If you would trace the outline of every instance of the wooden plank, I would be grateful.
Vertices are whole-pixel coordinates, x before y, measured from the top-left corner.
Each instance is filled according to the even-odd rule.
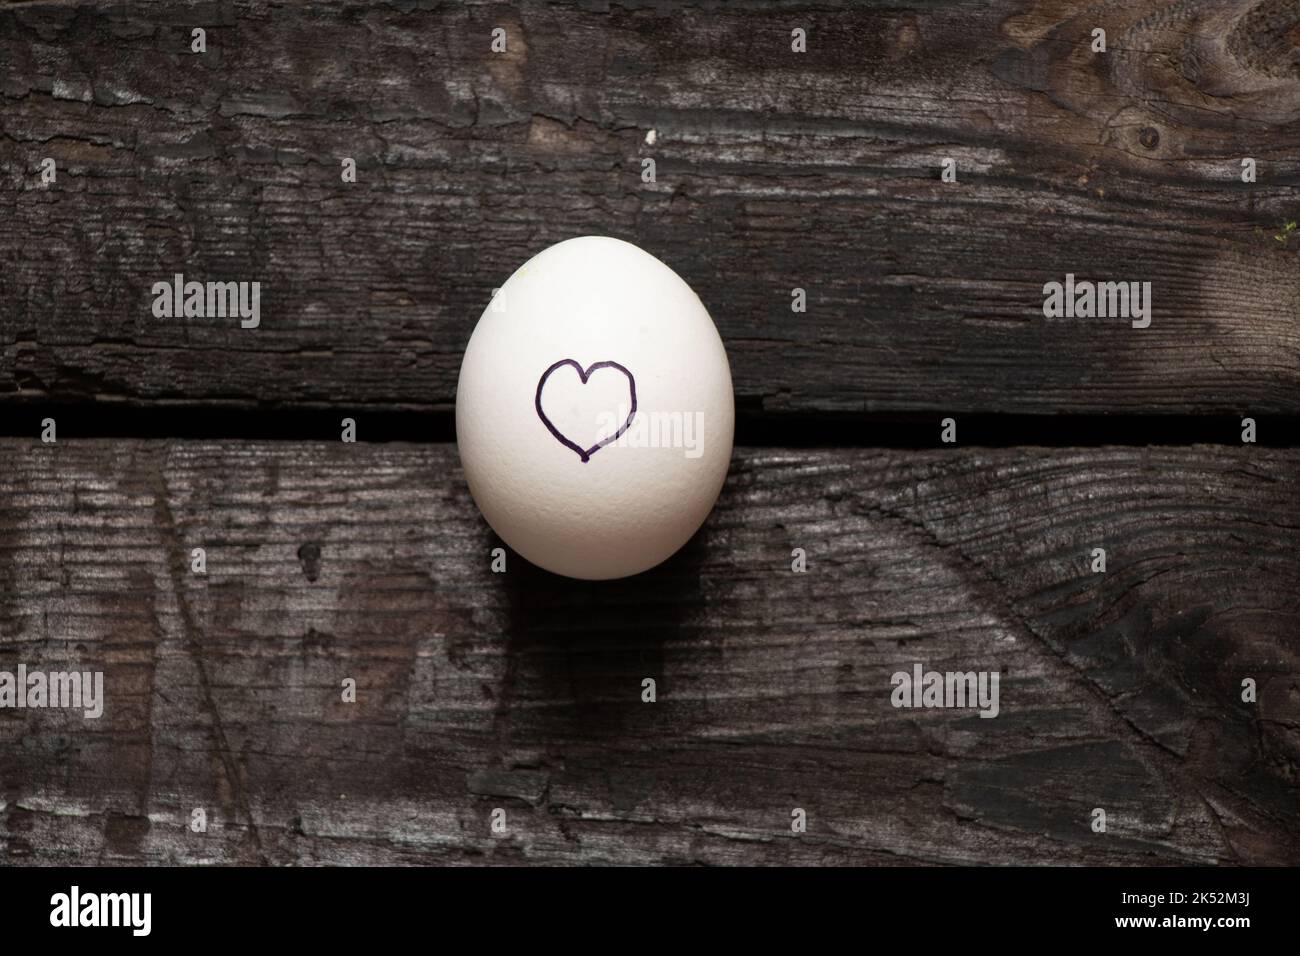
[[[442,409],[452,406],[461,350],[492,289],[533,252],[569,236],[599,232],[634,240],[679,270],[711,309],[730,350],[739,403],[754,412],[961,412],[1296,413],[1300,410],[1299,239],[1275,240],[1293,213],[1300,168],[1300,77],[1292,67],[1300,14],[1281,0],[1142,0],[1100,7],[1049,0],[867,4],[625,5],[191,2],[21,3],[0,9],[0,176],[0,402],[63,401]],[[1042,285],[1065,276],[1153,283],[1153,325],[1137,331],[1121,320],[1044,320]],[[246,331],[228,319],[155,320],[150,287],[177,272],[202,280],[262,282],[262,327]],[[42,188],[37,167],[45,155],[58,161],[58,182]],[[957,185],[937,179],[943,157],[959,161]],[[1093,27],[1108,29],[1108,53],[1090,53]],[[1242,157],[1258,160],[1258,183],[1240,182]],[[189,53],[193,27],[207,29],[207,53]],[[790,53],[792,28],[808,30],[808,52]],[[358,183],[341,182],[341,158],[357,159]],[[791,289],[806,289],[808,313],[791,313]],[[496,26],[508,31],[505,54],[488,50]],[[640,181],[645,158],[657,161],[657,182]]]
[[[948,863],[1300,863],[1300,696],[1296,689],[1300,595],[1300,451],[1250,448],[739,452],[719,506],[694,542],[661,569],[627,581],[596,584],[555,579],[512,557],[505,575],[488,571],[493,538],[470,502],[450,446],[81,441],[50,446],[6,439],[0,451],[0,669],[104,669],[107,705],[99,721],[52,710],[0,710],[0,857],[11,862],[457,863],[461,862]],[[999,671],[1000,713],[891,707],[891,675],[918,662],[940,671]],[[208,833],[187,830],[194,807],[207,808]],[[190,573],[190,551],[206,547],[207,575]],[[1088,570],[1092,547],[1108,550],[1106,574]],[[790,834],[793,808],[808,811],[808,833]],[[504,808],[507,834],[491,836],[488,815]],[[641,702],[644,677],[658,681],[658,702]],[[357,703],[341,702],[343,678],[357,680]],[[1241,702],[1243,678],[1258,682],[1258,702]],[[807,572],[791,572],[794,547],[807,549]],[[1107,833],[1089,829],[1095,807],[1107,810]]]

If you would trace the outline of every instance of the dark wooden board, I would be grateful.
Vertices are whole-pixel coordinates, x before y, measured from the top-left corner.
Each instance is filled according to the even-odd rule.
[[[687,549],[654,573],[602,585],[556,579],[511,556],[504,575],[488,570],[493,538],[471,503],[450,446],[88,441],[50,445],[5,439],[0,456],[0,668],[104,668],[108,709],[98,722],[56,711],[0,710],[0,859],[10,862],[467,863],[569,862],[840,863],[1300,863],[1300,660],[1300,451],[1255,448],[780,451],[738,449],[719,507]],[[938,670],[1000,670],[1000,716],[986,721],[965,710],[894,710],[889,677],[919,661]],[[206,547],[208,574],[190,573],[190,548]],[[1107,573],[1088,570],[1092,546],[1108,549]],[[186,829],[195,806],[208,810],[208,833]],[[808,811],[808,833],[790,834],[794,807]],[[507,834],[490,835],[489,813],[506,810]],[[1258,681],[1258,703],[1240,701],[1242,678]],[[658,680],[658,702],[640,701],[642,678]],[[1089,829],[1094,807],[1107,809],[1107,833]],[[358,681],[357,703],[340,700],[345,676]],[[794,547],[807,549],[808,571],[791,572]]]
[[[1102,5],[1048,0],[788,4],[158,3],[113,3],[16,3],[0,10],[0,403],[72,401],[373,409],[449,409],[461,351],[492,290],[533,252],[569,236],[599,232],[634,240],[681,272],[712,311],[729,349],[740,405],[755,412],[1296,413],[1300,410],[1300,238],[1273,238],[1295,214],[1300,171],[1300,8],[1288,0],[1140,0]],[[1044,321],[1041,286],[1066,275],[1154,283],[1153,326],[1138,332],[1122,321]],[[181,271],[189,278],[263,282],[262,328],[246,332],[229,320],[161,320],[150,315],[151,285]],[[58,161],[58,182],[42,188],[37,167],[45,155]],[[1096,57],[1087,48],[1095,25],[1108,29],[1109,53]],[[943,157],[959,161],[959,184],[938,181]],[[1259,161],[1258,183],[1239,181],[1244,156]],[[790,53],[792,28],[808,30],[808,53]],[[341,183],[342,157],[357,159],[359,182]],[[207,53],[189,53],[194,26],[207,29]],[[791,314],[793,287],[807,290],[808,313]],[[491,30],[507,30],[507,52],[490,53]],[[641,159],[657,160],[657,182],[641,183]]]

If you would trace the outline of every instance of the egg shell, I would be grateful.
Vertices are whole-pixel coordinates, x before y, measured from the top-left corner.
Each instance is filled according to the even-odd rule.
[[[514,551],[542,568],[575,578],[604,579],[633,575],[661,563],[688,541],[711,511],[729,468],[734,432],[734,399],[725,347],[704,305],[687,284],[660,260],[631,244],[614,238],[589,236],[567,240],[543,250],[518,269],[497,292],[477,323],[464,355],[457,389],[456,428],[461,461],[473,498],[491,527]]]

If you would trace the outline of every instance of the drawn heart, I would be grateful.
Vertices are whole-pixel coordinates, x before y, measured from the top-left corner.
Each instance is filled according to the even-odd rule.
[[[542,373],[537,386],[535,402],[536,411],[543,424],[558,441],[578,454],[582,462],[586,463],[595,452],[618,439],[631,425],[637,409],[636,389],[633,374],[618,362],[604,361],[595,363],[584,370],[578,362],[572,359],[563,359],[553,364]],[[603,437],[588,447],[566,436],[543,409],[543,391],[554,373],[569,366],[578,373],[580,387],[586,387],[594,373],[603,369],[612,369],[626,377],[628,393],[630,397],[630,409],[626,418],[616,431]],[[563,423],[572,433],[580,422],[572,418],[566,418]],[[612,383],[606,382],[602,395],[607,395]],[[559,389],[552,387],[552,395]],[[621,386],[618,390],[621,399]]]

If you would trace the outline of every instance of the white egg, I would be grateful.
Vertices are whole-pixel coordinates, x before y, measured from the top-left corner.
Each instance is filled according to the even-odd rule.
[[[492,529],[517,553],[549,571],[581,579],[619,578],[644,571],[667,559],[692,537],[712,509],[727,473],[733,444],[734,402],[728,361],[720,336],[697,294],[668,266],[636,246],[612,238],[588,236],[551,245],[519,268],[497,292],[476,325],[462,361],[456,400],[456,427],[460,456],[472,496]]]

